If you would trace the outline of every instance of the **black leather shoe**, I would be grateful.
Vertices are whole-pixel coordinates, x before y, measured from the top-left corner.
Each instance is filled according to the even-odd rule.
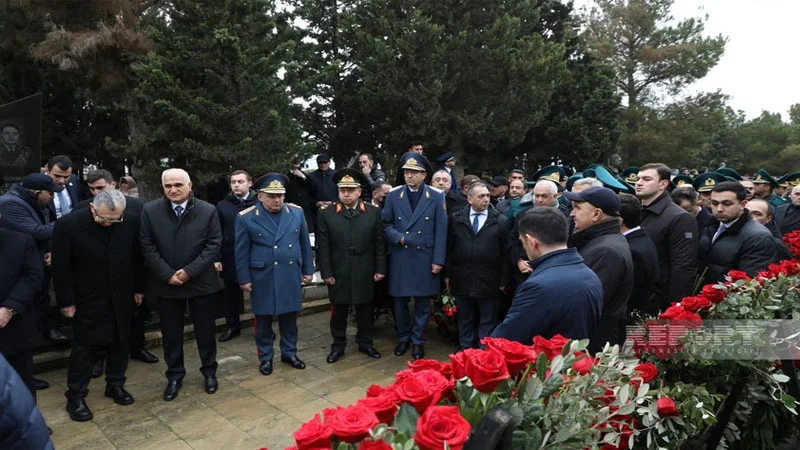
[[[67,401],[66,410],[73,421],[82,422],[92,420],[93,416],[92,412],[89,409],[84,399],[71,399]]]
[[[44,333],[44,337],[49,340],[60,343],[63,342],[68,342],[71,340],[59,330],[54,328]],[[85,419],[88,420],[90,419]]]
[[[219,342],[225,342],[230,340],[234,337],[240,336],[241,334],[241,330],[239,329],[227,329],[219,338]]]
[[[381,355],[374,347],[370,346],[371,347],[367,347],[359,348],[359,352],[363,353],[370,357],[371,358],[376,359],[380,359]]]
[[[168,402],[174,400],[178,395],[179,391],[182,386],[182,380],[177,381],[169,381],[165,389],[163,396],[164,400]]]
[[[394,350],[394,355],[397,356],[401,356],[405,354],[408,350],[410,346],[410,342],[406,341],[400,341],[396,346]]]
[[[415,361],[416,360],[424,358],[424,349],[422,345],[420,345],[414,344],[412,350],[412,357]]]
[[[214,376],[210,376],[205,378],[205,389],[208,394],[213,394],[217,392],[218,388],[218,382],[216,377]]]
[[[98,378],[102,376],[104,371],[104,366],[105,360],[101,359],[97,361],[96,362],[92,369],[91,376],[93,378]]]
[[[143,348],[139,350],[135,350],[130,352],[130,359],[139,361],[150,364],[159,363],[159,358],[152,353]]]
[[[328,364],[332,364],[336,362],[344,356],[344,352],[336,350],[332,350],[327,357],[326,361]]]
[[[49,384],[47,381],[36,378],[33,378],[33,388],[36,390],[43,390],[49,388]]]
[[[306,368],[306,364],[295,355],[290,357],[281,356],[281,362],[291,365],[293,368],[301,370]]]
[[[273,364],[272,360],[265,360],[260,363],[259,370],[261,374],[267,376],[271,374],[273,370]]]
[[[134,403],[134,398],[122,387],[106,386],[105,391],[105,396],[112,399],[115,403],[119,405],[126,406]]]

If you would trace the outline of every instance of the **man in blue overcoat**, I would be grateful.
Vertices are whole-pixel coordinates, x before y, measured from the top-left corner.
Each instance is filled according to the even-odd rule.
[[[419,359],[424,357],[424,331],[430,315],[430,297],[440,294],[440,272],[444,264],[446,255],[447,219],[444,193],[423,183],[430,168],[428,161],[420,154],[410,152],[403,155],[401,162],[405,184],[392,189],[388,194],[382,216],[390,250],[389,294],[394,297],[395,318],[398,341],[394,351],[395,356],[403,356],[413,343],[412,358]],[[415,298],[412,330],[409,314],[409,302]]]
[[[235,250],[237,277],[242,290],[250,293],[252,310],[256,317],[255,337],[260,363],[259,371],[264,375],[272,374],[273,345],[275,336],[272,327],[273,316],[278,316],[280,335],[281,361],[297,369],[304,369],[305,365],[297,356],[297,316],[302,307],[302,284],[311,282],[314,271],[314,265],[308,230],[302,208],[285,204],[284,199],[288,180],[285,175],[273,173],[264,176],[254,188],[258,193],[258,202],[252,207],[242,210],[236,217],[236,229]]]

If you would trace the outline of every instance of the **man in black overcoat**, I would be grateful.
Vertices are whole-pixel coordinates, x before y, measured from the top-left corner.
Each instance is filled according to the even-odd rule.
[[[67,411],[73,421],[89,421],[94,417],[85,402],[92,370],[98,356],[105,355],[107,363],[105,396],[111,398],[119,405],[131,405],[134,398],[124,389],[125,375],[128,364],[131,314],[135,305],[141,304],[144,294],[146,276],[138,238],[139,227],[131,214],[126,214],[126,199],[117,189],[108,189],[98,193],[88,208],[76,210],[56,221],[52,246],[53,256],[53,277],[57,302],[64,316],[73,319],[73,342],[67,377]]]
[[[360,200],[363,175],[355,169],[347,168],[336,172],[333,178],[338,187],[340,200],[321,210],[319,216],[319,226],[316,233],[317,245],[317,255],[323,279],[328,286],[330,299],[333,305],[330,327],[334,342],[326,362],[335,364],[344,354],[346,343],[346,330],[348,314],[351,305],[355,309],[358,328],[356,340],[360,351],[372,358],[380,358],[380,353],[373,347],[372,334],[373,319],[372,312],[372,303],[375,293],[375,283],[383,279],[387,271],[387,254],[386,239],[381,218],[381,210]]]

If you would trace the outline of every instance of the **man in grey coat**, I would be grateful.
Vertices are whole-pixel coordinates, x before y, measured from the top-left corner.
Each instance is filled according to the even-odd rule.
[[[201,362],[201,372],[205,378],[205,389],[210,395],[217,391],[218,385],[216,377],[216,350],[214,312],[214,301],[220,288],[217,273],[221,268],[220,260],[222,235],[218,215],[214,206],[193,196],[191,190],[192,184],[187,172],[181,169],[167,169],[161,175],[164,197],[147,203],[142,211],[140,236],[143,256],[149,273],[147,288],[148,294],[158,298],[168,382],[164,395],[164,401],[170,401],[177,397],[185,372],[183,356],[183,337],[184,315],[188,302]]]

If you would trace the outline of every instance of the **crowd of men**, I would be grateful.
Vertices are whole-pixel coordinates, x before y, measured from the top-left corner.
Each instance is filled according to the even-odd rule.
[[[394,187],[370,153],[358,156],[358,168],[331,169],[328,155],[317,156],[318,170],[305,174],[298,158],[288,173],[269,173],[255,180],[243,169],[230,173],[230,193],[215,206],[193,196],[190,174],[175,167],[161,173],[163,197],[144,203],[137,198],[134,179],[125,176],[118,185],[108,171],[100,169],[86,174],[90,198],[82,199],[70,159],[61,155],[49,160],[44,173],[30,174],[0,197],[0,257],[9,262],[0,276],[0,350],[31,391],[48,387],[32,375],[32,343],[35,332],[52,341],[68,341],[49,315],[51,279],[60,313],[71,320],[72,332],[66,409],[74,421],[92,420],[93,415],[85,401],[90,378],[106,374],[105,396],[125,406],[135,401],[124,387],[129,359],[153,363],[159,359],[144,349],[144,326],[148,316],[146,296],[158,305],[167,381],[163,399],[172,402],[179,394],[185,374],[183,347],[185,315],[191,316],[207,394],[218,391],[214,304],[220,289],[224,289],[226,329],[219,338],[222,343],[240,335],[243,295],[248,292],[255,321],[255,345],[262,375],[273,373],[274,321],[278,322],[280,361],[298,370],[306,367],[297,352],[299,312],[302,308],[302,289],[318,270],[330,293],[332,346],[326,362],[333,364],[345,356],[349,312],[355,312],[357,350],[370,358],[382,358],[373,344],[373,306],[377,285],[384,282],[391,297],[396,336],[394,355],[423,358],[431,301],[447,288],[456,301],[459,350],[478,347],[486,336],[502,337],[529,344],[535,335],[588,339],[593,352],[626,341],[625,328],[633,311],[654,315],[691,293],[695,285],[720,281],[730,269],[742,270],[752,276],[788,255],[780,236],[800,228],[800,174],[790,174],[777,180],[761,169],[749,179],[727,168],[688,178],[659,163],[630,168],[619,174],[597,164],[577,174],[551,164],[531,174],[517,168],[486,181],[472,174],[457,175],[456,159],[450,152],[440,156],[434,169],[417,142],[400,158]]]

